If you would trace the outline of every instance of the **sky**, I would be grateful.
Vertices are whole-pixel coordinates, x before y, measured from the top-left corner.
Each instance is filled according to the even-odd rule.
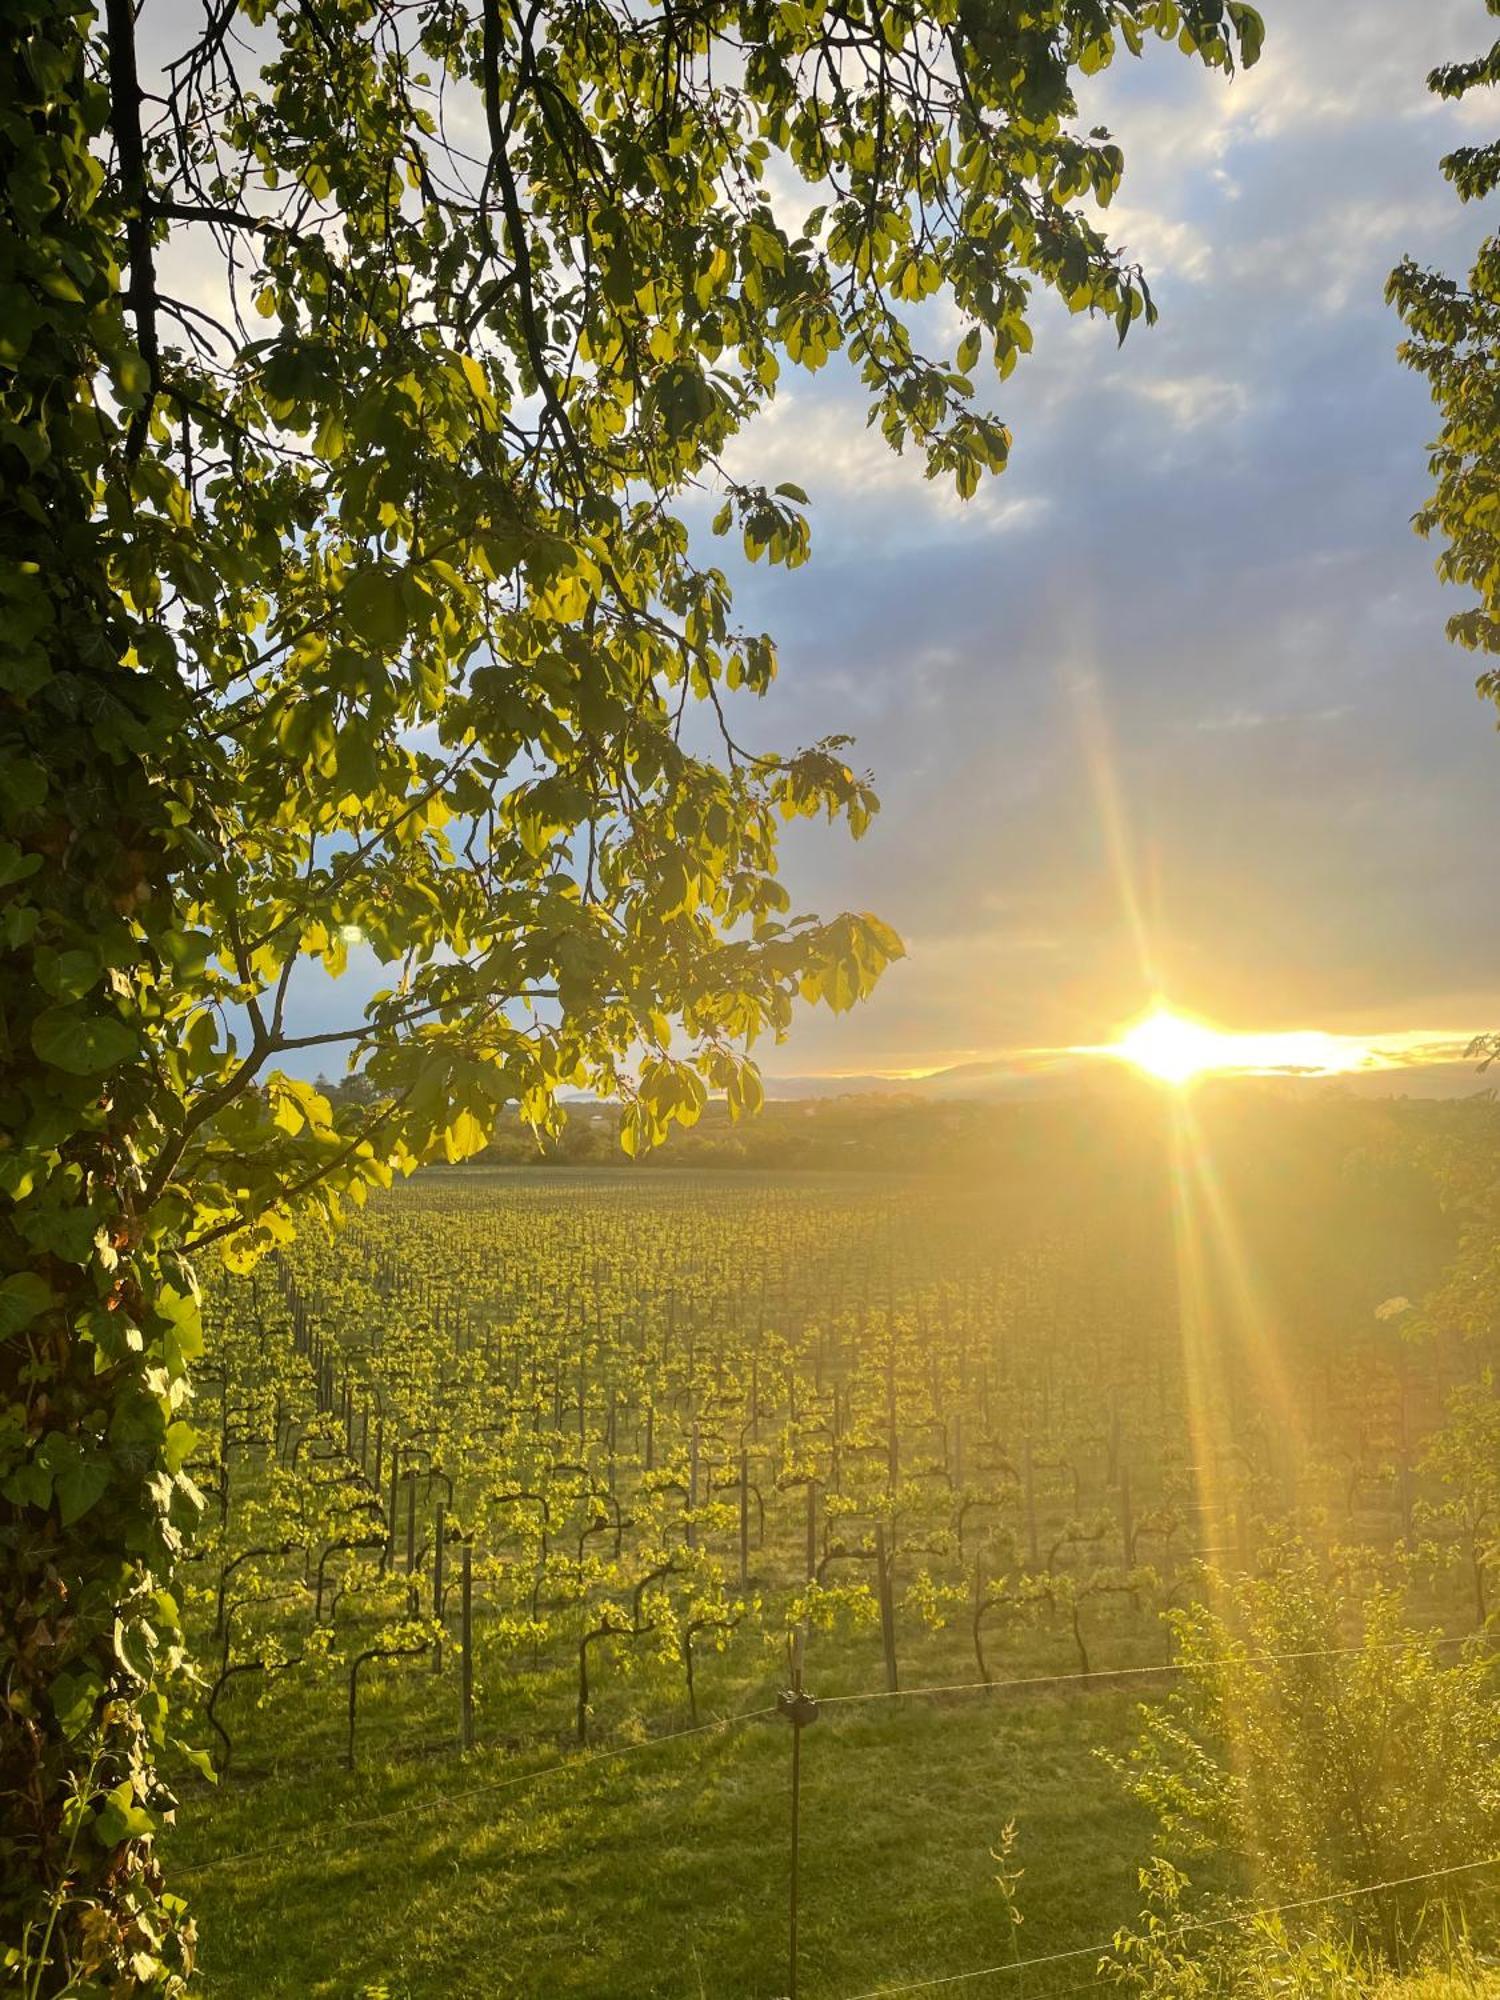
[[[1435,423],[1424,385],[1396,363],[1400,327],[1382,298],[1386,275],[1404,253],[1459,271],[1490,216],[1461,206],[1437,169],[1446,149],[1491,131],[1493,101],[1441,106],[1424,88],[1433,64],[1487,47],[1494,25],[1480,0],[1269,0],[1263,62],[1230,84],[1163,47],[1085,84],[1084,122],[1107,124],[1126,150],[1126,178],[1108,227],[1147,266],[1162,320],[1117,348],[1112,328],[1040,309],[1035,352],[993,399],[1016,438],[1010,469],[965,508],[865,430],[858,386],[845,369],[782,377],[787,393],[740,445],[740,471],[802,483],[812,498],[813,558],[803,570],[738,573],[740,612],[779,638],[783,677],[756,715],[757,740],[782,746],[849,729],[884,803],[862,844],[818,824],[788,838],[785,871],[797,907],[874,909],[902,932],[910,955],[851,1016],[807,1011],[767,1069],[805,1074],[903,1071],[1107,1041],[1155,996],[1231,1029],[1464,1034],[1500,1024],[1500,984],[1487,912],[1500,813],[1495,715],[1473,692],[1474,663],[1442,635],[1462,596],[1442,588],[1409,520],[1428,491],[1424,449]]]
[[[1460,272],[1492,215],[1460,205],[1437,166],[1455,142],[1490,136],[1500,110],[1486,94],[1443,106],[1424,87],[1435,63],[1478,53],[1495,28],[1482,0],[1260,0],[1269,32],[1261,64],[1230,82],[1160,44],[1081,85],[1082,123],[1108,125],[1126,152],[1126,181],[1105,225],[1146,268],[1162,317],[1118,348],[1113,328],[1038,302],[1035,352],[991,400],[1015,436],[1010,468],[965,506],[866,428],[860,386],[842,362],[811,376],[787,366],[777,404],[736,445],[740,476],[799,482],[812,497],[813,559],[798,572],[754,568],[705,543],[735,580],[741,619],[779,639],[782,678],[736,733],[783,750],[840,731],[856,737],[851,760],[872,770],[884,809],[861,844],[820,823],[787,834],[783,870],[797,910],[872,909],[901,931],[909,954],[853,1014],[803,1009],[785,1046],[757,1052],[772,1077],[897,1075],[1108,1044],[1157,999],[1230,1030],[1463,1041],[1500,1023],[1500,980],[1487,919],[1500,812],[1495,714],[1473,692],[1474,662],[1444,640],[1443,620],[1462,605],[1408,525],[1428,490],[1424,448],[1436,424],[1424,384],[1395,360],[1400,328],[1382,290],[1402,254]],[[295,1031],[348,1021],[383,975],[356,956],[342,991],[310,975],[293,1006]]]

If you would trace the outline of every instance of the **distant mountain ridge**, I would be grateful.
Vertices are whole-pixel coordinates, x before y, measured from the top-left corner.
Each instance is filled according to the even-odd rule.
[[[1001,1058],[967,1061],[917,1077],[895,1077],[879,1074],[762,1076],[767,1098],[780,1102],[848,1096],[876,1096],[987,1101],[1116,1094],[1140,1088],[1147,1079],[1131,1065],[1109,1058],[1081,1054],[1039,1057],[1031,1064]],[[1205,1077],[1207,1087],[1233,1080],[1281,1086],[1289,1090],[1337,1089],[1361,1096],[1454,1098],[1480,1094],[1493,1087],[1472,1061],[1463,1060],[1325,1076],[1270,1075],[1263,1077]]]

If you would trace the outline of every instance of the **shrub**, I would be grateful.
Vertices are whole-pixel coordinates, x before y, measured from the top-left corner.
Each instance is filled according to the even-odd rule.
[[[1330,1581],[1309,1553],[1282,1550],[1262,1576],[1210,1580],[1210,1603],[1170,1614],[1183,1680],[1163,1704],[1142,1708],[1142,1735],[1126,1759],[1110,1759],[1158,1820],[1163,1862],[1216,1851],[1239,1862],[1247,1891],[1261,1905],[1322,1897],[1472,1864],[1500,1851],[1500,1713],[1489,1656],[1477,1645],[1445,1660],[1431,1638],[1408,1627],[1402,1592],[1387,1582],[1366,1583],[1356,1631],[1348,1626],[1349,1580]],[[1476,1871],[1329,1903],[1342,1929],[1362,1947],[1395,1964],[1436,1900],[1462,1911],[1500,1875]]]

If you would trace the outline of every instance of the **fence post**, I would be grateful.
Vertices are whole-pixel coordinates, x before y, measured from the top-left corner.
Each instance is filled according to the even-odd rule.
[[[1029,1565],[1034,1573],[1039,1567],[1039,1547],[1032,1445],[1029,1434],[1024,1441],[1023,1452],[1023,1469],[1024,1491],[1028,1531]]]
[[[818,1508],[819,1492],[817,1479],[810,1479],[807,1489],[806,1542],[806,1576],[809,1581],[816,1579],[818,1563]]]
[[[787,2000],[798,2000],[798,1936],[800,1869],[800,1746],[802,1730],[818,1718],[818,1704],[803,1688],[803,1671],[806,1628],[799,1628],[790,1640],[792,1685],[778,1697],[778,1709],[792,1727],[790,1860]]]
[[[444,1549],[446,1529],[446,1506],[441,1500],[437,1506],[434,1533],[433,1586],[433,1614],[439,1625],[439,1633],[434,1646],[434,1673],[440,1673],[442,1668],[443,1645]]]
[[[740,1545],[740,1584],[743,1589],[748,1584],[749,1507],[748,1453],[742,1449],[740,1455],[739,1531]]]
[[[1119,1467],[1119,1498],[1120,1520],[1124,1558],[1127,1567],[1133,1567],[1135,1560],[1135,1535],[1129,1466],[1122,1463]]]
[[[887,1686],[889,1693],[898,1692],[898,1677],[892,1580],[892,1558],[887,1546],[884,1525],[877,1522],[875,1531],[878,1590]]]
[[[473,1689],[472,1567],[470,1542],[464,1541],[462,1556],[461,1597],[461,1742],[464,1751],[472,1751],[475,1744]]]

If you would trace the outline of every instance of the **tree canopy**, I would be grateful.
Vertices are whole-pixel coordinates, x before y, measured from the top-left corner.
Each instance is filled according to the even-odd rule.
[[[1437,569],[1445,580],[1471,589],[1479,600],[1448,620],[1448,637],[1469,650],[1500,655],[1500,534],[1497,530],[1496,482],[1500,474],[1500,405],[1500,238],[1492,234],[1482,243],[1465,282],[1405,259],[1392,275],[1387,292],[1408,330],[1401,359],[1427,379],[1442,422],[1429,458],[1435,491],[1413,519],[1419,533],[1443,541]],[[1482,199],[1500,186],[1500,141],[1458,147],[1442,161],[1442,171],[1464,202]],[[1499,41],[1484,56],[1439,66],[1429,77],[1429,88],[1441,99],[1460,100],[1479,88],[1500,82]],[[1482,694],[1500,699],[1500,671],[1486,667],[1478,682]],[[1485,0],[1490,14],[1500,15],[1500,0]]]
[[[876,800],[839,739],[781,752],[744,742],[746,704],[777,672],[773,639],[738,626],[714,534],[773,564],[800,564],[810,543],[804,492],[757,484],[727,447],[774,397],[782,370],[846,359],[886,440],[968,496],[1010,448],[980,373],[1004,379],[1026,349],[1038,290],[1126,330],[1153,311],[1146,282],[1098,226],[1124,165],[1108,133],[1081,126],[1074,80],[1158,39],[1221,71],[1259,52],[1260,18],[1241,0],[739,0],[641,7],[587,0],[210,0],[175,48],[169,9],[0,0],[0,544],[0,991],[6,1064],[0,1095],[0,1620],[9,1703],[0,1730],[6,1975],[28,1994],[175,1990],[191,1970],[191,1924],[162,1884],[151,1842],[173,1802],[158,1770],[181,1643],[170,1569],[195,1516],[186,1374],[199,1342],[191,1256],[214,1245],[241,1261],[274,1249],[309,1203],[332,1215],[373,1181],[482,1147],[500,1105],[549,1130],[568,1086],[620,1096],[626,1147],[644,1147],[722,1088],[736,1111],[759,1098],[749,1051],[803,1000],[852,1005],[901,948],[873,915],[795,916],[775,872],[781,826],[820,813],[862,831]],[[347,1025],[309,1035],[287,1025],[298,972],[340,973],[355,949],[383,966],[384,989]],[[288,1071],[342,1048],[371,1085],[338,1105]]]

